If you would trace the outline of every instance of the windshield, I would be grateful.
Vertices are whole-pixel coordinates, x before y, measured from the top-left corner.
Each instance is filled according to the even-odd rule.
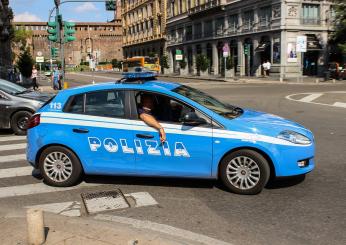
[[[27,89],[11,82],[4,80],[0,79],[0,90],[1,90],[9,94],[13,95],[23,93],[26,91],[27,91]]]
[[[243,110],[241,108],[229,105],[222,102],[203,92],[193,88],[186,86],[183,85],[174,89],[173,92],[175,92],[194,101],[199,104],[209,109],[218,114],[227,118],[234,118],[242,114]]]

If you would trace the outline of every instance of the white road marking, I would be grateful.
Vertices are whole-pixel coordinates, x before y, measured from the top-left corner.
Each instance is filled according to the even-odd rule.
[[[299,100],[299,101],[308,103],[309,102],[310,102],[322,96],[324,94],[322,93],[319,93],[315,94],[311,94]]]
[[[128,197],[132,197],[135,201],[135,207],[140,207],[147,206],[158,205],[158,202],[147,192],[136,192],[138,193],[134,193],[124,194],[124,196],[128,198]]]
[[[287,95],[285,98],[292,101],[319,105],[327,106],[331,107],[346,108],[345,105],[346,103],[338,102],[333,103],[335,104],[328,104],[316,102],[313,102],[314,99],[317,99],[312,97],[314,97],[318,95],[320,95],[320,93],[316,94],[318,93],[308,92],[310,93],[300,93]],[[322,93],[322,95],[327,94],[346,94],[346,91],[329,91]],[[295,96],[299,96],[300,95],[307,95],[303,98],[298,100],[299,99],[294,99]],[[316,97],[318,98],[319,97],[321,96]]]
[[[31,176],[34,169],[30,166],[26,167],[22,167],[12,168],[4,169],[0,169],[0,178],[7,178],[16,177],[27,176]]]
[[[43,210],[43,211],[66,216],[73,217],[77,217],[81,216],[81,210],[80,212],[81,207],[81,203],[77,201],[70,201],[72,202],[52,203],[46,204],[42,204],[31,206],[27,206],[24,208],[35,208]]]
[[[332,105],[336,107],[341,107],[346,108],[346,103],[338,102],[336,102]]]
[[[14,150],[25,149],[27,145],[26,143],[19,143],[21,144],[16,144],[4,145],[0,145],[0,151],[5,151]]]
[[[163,224],[161,224],[145,220],[140,220],[118,216],[100,214],[95,216],[95,219],[108,221],[120,223],[132,226],[136,228],[143,229],[152,230],[156,232],[160,232],[169,235],[173,235],[184,239],[188,239],[195,242],[203,244],[224,245],[231,245],[229,243],[222,241],[200,234],[196,233],[186,230]]]
[[[67,191],[81,188],[82,187],[91,187],[101,185],[99,184],[92,184],[84,183],[77,185],[79,186],[67,187],[52,187],[47,185],[43,183],[38,183],[36,184],[32,184],[16,186],[4,187],[0,188],[0,198],[5,198],[23,196],[37,194],[50,193],[54,192]]]
[[[1,137],[0,138],[0,142],[14,141],[19,140],[26,140],[26,136],[3,136]]]
[[[4,163],[18,161],[26,160],[26,154],[19,154],[15,155],[12,155],[0,156],[0,163]]]

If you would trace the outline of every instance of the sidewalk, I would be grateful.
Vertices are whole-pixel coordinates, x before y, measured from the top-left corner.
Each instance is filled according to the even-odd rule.
[[[287,78],[282,81],[281,82],[279,77],[242,77],[228,78],[218,77],[212,76],[204,77],[193,75],[184,76],[182,75],[167,74],[167,75],[163,74],[158,77],[167,78],[176,78],[192,80],[220,82],[234,83],[239,84],[239,83],[260,84],[315,84],[328,84],[341,83],[345,83],[345,81],[341,81],[335,80],[324,81],[324,79],[320,77],[313,77],[293,78]]]
[[[110,222],[104,221],[103,215],[100,215],[100,219],[94,220],[95,216],[87,217],[68,217],[45,212],[44,215],[44,222],[46,229],[46,241],[44,244],[50,245],[54,244],[88,245],[104,245],[108,244],[125,245],[140,245],[144,244],[157,245],[180,245],[184,244],[188,245],[207,244],[211,242],[215,245],[219,244],[224,245],[229,244],[218,240],[209,238],[201,242],[184,237],[175,235],[174,231],[169,234],[136,226],[136,219],[130,224],[115,222]],[[2,232],[0,233],[1,244],[7,245],[18,244],[27,244],[27,234],[25,210],[22,210],[15,213],[8,214],[4,217],[0,217],[0,228]]]

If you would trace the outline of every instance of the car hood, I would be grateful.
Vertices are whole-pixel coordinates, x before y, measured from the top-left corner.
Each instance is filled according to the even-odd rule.
[[[262,112],[246,109],[245,108],[243,114],[239,117],[231,121],[236,122],[243,128],[245,124],[247,128],[246,131],[250,131],[253,133],[261,134],[269,136],[273,136],[275,137],[280,133],[285,130],[289,130],[297,132],[306,136],[312,139],[313,137],[312,132],[303,126],[297,123],[279,116]]]
[[[30,92],[18,95],[18,97],[39,101],[45,102],[47,101],[54,96],[53,94],[45,93],[35,91],[31,91],[33,92]]]

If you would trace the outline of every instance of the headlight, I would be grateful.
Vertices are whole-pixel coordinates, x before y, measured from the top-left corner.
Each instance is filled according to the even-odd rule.
[[[299,133],[293,131],[287,130],[286,130],[282,132],[276,137],[280,139],[286,140],[295,144],[307,145],[311,144],[311,140],[307,137]]]

